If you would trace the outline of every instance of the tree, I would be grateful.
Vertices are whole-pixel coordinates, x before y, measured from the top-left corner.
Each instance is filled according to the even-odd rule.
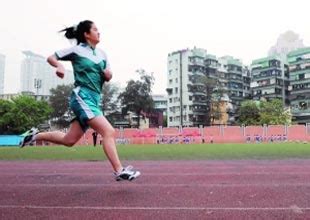
[[[260,104],[260,123],[263,124],[272,125],[285,124],[289,124],[291,121],[291,116],[288,111],[285,110],[283,103],[283,101],[279,99],[274,99],[270,101],[261,101]]]
[[[210,115],[211,124],[214,124],[215,120],[219,120],[219,121],[223,118],[223,114],[227,113],[226,109],[225,108],[223,112],[223,99],[225,92],[225,91],[222,87],[221,88],[217,82],[217,88],[214,88],[212,92],[211,100]]]
[[[69,105],[69,100],[71,92],[73,88],[73,85],[58,85],[57,87],[50,90],[51,94],[49,102],[50,102],[50,106],[54,109],[51,115],[52,121],[52,122],[60,127],[66,127],[70,124],[70,120],[71,120],[73,116],[73,112],[70,110]]]
[[[122,92],[119,96],[119,98],[123,107],[122,113],[126,113],[130,111],[134,112],[138,117],[138,127],[140,127],[140,116],[142,112],[148,112],[152,110],[153,108],[153,100],[151,94],[152,87],[154,83],[154,78],[152,74],[148,74],[142,69],[136,71],[140,74],[140,80],[135,81],[131,80],[128,82],[124,92]]]
[[[103,87],[103,92],[102,107],[103,111],[108,115],[111,113],[115,112],[116,108],[117,110],[118,102],[119,102],[118,97],[119,89],[116,84],[110,83],[105,83]]]
[[[12,117],[8,117],[10,116],[12,111],[14,107],[14,103],[12,101],[6,100],[1,100],[0,98],[0,116],[1,114],[0,121],[0,134],[6,134],[8,132],[9,126],[12,120]]]
[[[250,125],[261,125],[265,124],[269,125],[288,124],[291,122],[291,116],[289,113],[284,107],[282,100],[278,99],[274,99],[270,101],[252,101],[250,100],[242,102],[239,111],[240,116],[239,119],[239,124]]]
[[[206,95],[205,99],[206,105],[206,111],[205,124],[208,126],[214,123],[215,120],[221,120],[223,112],[222,111],[221,107],[222,101],[223,96],[224,98],[225,91],[220,85],[217,79],[211,77],[205,76],[198,76],[195,80],[200,82],[203,83],[204,87],[204,92]]]
[[[14,98],[10,101],[0,101],[0,112],[5,114],[1,118],[0,123],[1,133],[6,134],[18,134],[23,132],[42,123],[48,119],[48,117],[52,110],[48,105],[47,101],[36,101],[33,97],[27,96],[18,96],[20,97]]]
[[[119,89],[117,85],[112,83],[105,83],[103,87],[103,88],[102,109],[106,117],[113,126],[116,120],[117,122],[117,117],[115,117],[115,114],[118,115],[117,110],[119,105],[119,101],[118,97],[119,93]]]
[[[256,102],[251,100],[247,100],[242,102],[240,107],[239,110],[239,121],[238,121],[240,125],[258,125],[261,123],[260,120],[260,111],[259,102]]]

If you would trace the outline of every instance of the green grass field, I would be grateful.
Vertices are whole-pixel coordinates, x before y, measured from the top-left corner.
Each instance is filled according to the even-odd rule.
[[[310,144],[296,143],[273,143],[271,144],[262,143],[258,144],[214,144],[162,145],[119,145],[118,150],[121,160],[180,160],[231,159],[269,159],[310,158]],[[88,146],[67,148],[62,146],[42,146],[38,147],[26,147],[22,149],[15,147],[0,147],[0,160],[76,160],[87,161],[106,160],[106,158],[101,147]]]

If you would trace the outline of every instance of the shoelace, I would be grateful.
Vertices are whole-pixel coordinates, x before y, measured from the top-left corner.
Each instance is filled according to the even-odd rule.
[[[133,166],[130,165],[122,169],[122,171],[118,173],[119,172],[114,172],[114,176],[115,174],[116,176],[120,174],[121,172],[126,171],[132,171],[133,167]]]
[[[129,171],[131,171],[133,168],[134,167],[130,165],[126,167],[125,166],[124,170]]]

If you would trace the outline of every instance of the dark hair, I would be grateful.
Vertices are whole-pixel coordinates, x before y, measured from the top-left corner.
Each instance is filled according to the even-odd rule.
[[[83,20],[85,21],[81,21],[78,25],[69,27],[64,29],[58,32],[65,32],[64,36],[68,39],[75,39],[77,40],[77,44],[81,43],[85,43],[86,41],[84,34],[85,32],[90,33],[90,31],[91,27],[94,22],[93,22],[89,20]]]

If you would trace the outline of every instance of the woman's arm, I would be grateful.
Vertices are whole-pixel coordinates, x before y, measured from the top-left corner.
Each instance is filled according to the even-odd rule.
[[[65,73],[65,69],[63,65],[58,61],[55,55],[52,55],[47,58],[47,62],[52,66],[56,68],[56,75],[61,78],[63,78]]]

